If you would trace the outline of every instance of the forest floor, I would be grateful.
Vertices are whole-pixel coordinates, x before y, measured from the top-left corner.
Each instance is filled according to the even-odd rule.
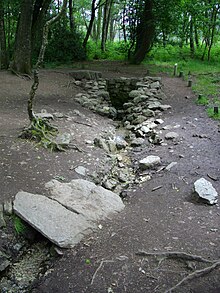
[[[193,199],[193,183],[202,176],[210,181],[218,192],[220,191],[220,156],[219,123],[207,117],[204,107],[195,105],[196,97],[183,79],[162,74],[163,90],[168,98],[162,103],[171,105],[172,109],[165,112],[160,116],[164,121],[162,127],[169,124],[179,135],[179,141],[168,141],[166,145],[150,146],[130,154],[133,162],[150,155],[157,155],[161,157],[162,165],[166,166],[172,162],[178,162],[170,171],[151,172],[152,179],[140,185],[134,185],[128,193],[125,202],[126,208],[112,220],[102,223],[102,229],[87,237],[73,249],[64,251],[62,256],[56,259],[45,275],[32,287],[31,292],[40,293],[139,293],[166,292],[189,274],[213,264],[200,262],[195,259],[187,261],[177,257],[172,259],[155,256],[137,255],[139,251],[154,253],[178,251],[212,260],[220,259],[220,210],[218,204],[212,206],[197,202]],[[85,140],[92,140],[104,132],[113,129],[115,124],[112,120],[98,115],[82,107],[74,101],[74,96],[82,90],[76,86],[69,86],[71,79],[68,73],[72,69],[59,69],[49,70],[43,69],[40,74],[40,86],[36,97],[35,110],[39,112],[45,108],[49,113],[60,112],[72,118],[57,118],[55,122],[61,131],[71,131],[74,135],[74,144],[84,152],[73,149],[60,153],[53,153],[25,140],[17,139],[23,127],[28,126],[27,107],[27,100],[32,81],[19,78],[5,71],[0,71],[0,187],[0,203],[13,199],[18,191],[23,190],[33,193],[46,194],[44,184],[53,178],[61,178],[66,182],[81,176],[74,171],[75,166],[84,165],[90,172],[100,167],[100,163],[105,155],[104,151],[87,145]],[[143,66],[132,66],[117,62],[93,62],[84,64],[84,68],[88,68],[101,71],[104,78],[127,77],[143,77],[148,69]],[[173,292],[214,293],[220,292],[220,265],[213,270],[199,277],[187,280]]]

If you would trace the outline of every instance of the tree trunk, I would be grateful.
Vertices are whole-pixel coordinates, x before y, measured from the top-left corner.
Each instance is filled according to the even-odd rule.
[[[140,21],[137,26],[137,32],[136,45],[134,54],[131,58],[131,63],[136,64],[140,64],[144,59],[146,55],[150,50],[152,46],[155,35],[154,15],[153,14],[153,0],[145,0],[144,6],[144,10],[141,16]]]
[[[0,69],[4,69],[8,68],[8,55],[6,45],[5,25],[4,22],[4,13],[3,2],[4,1],[0,0]]]
[[[195,52],[194,40],[193,31],[194,31],[193,29],[194,27],[193,22],[193,18],[191,15],[190,24],[190,47],[191,57],[193,57]]]
[[[97,29],[96,44],[100,39],[101,31],[101,27],[102,13],[103,7],[100,5],[98,9],[98,13],[97,24]]]
[[[106,0],[105,7],[104,5],[103,19],[102,36],[101,44],[101,48],[102,52],[105,52],[106,48],[106,44],[108,32],[109,23],[110,19],[111,8],[113,1],[111,0]]]
[[[90,21],[87,31],[86,35],[83,42],[83,46],[86,50],[86,46],[90,35],[92,30],[93,24],[95,17],[95,13],[96,9],[95,4],[96,0],[92,0],[91,15]]]
[[[18,24],[16,36],[14,55],[14,58],[10,66],[13,71],[23,74],[27,74],[30,75],[31,73],[31,39],[31,29],[32,25],[33,9],[33,4],[34,0],[23,0],[21,4],[21,12]]]
[[[211,20],[211,30],[210,43],[208,49],[208,61],[210,61],[211,55],[211,50],[213,45],[215,33],[216,26],[217,14],[219,7],[218,5],[218,9],[214,4],[213,8]]]
[[[70,30],[73,31],[74,29],[74,25],[73,10],[73,0],[69,0],[69,18]]]

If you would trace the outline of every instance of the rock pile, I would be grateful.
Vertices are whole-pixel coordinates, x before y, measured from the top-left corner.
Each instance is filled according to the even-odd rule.
[[[131,125],[137,125],[143,122],[150,117],[153,117],[162,111],[169,109],[170,105],[164,105],[160,102],[164,98],[164,94],[161,89],[162,85],[161,82],[161,78],[157,77],[132,78],[128,78],[120,77],[122,78],[107,80],[103,79],[93,80],[85,80],[75,83],[81,86],[87,93],[80,93],[76,95],[76,101],[80,103],[83,106],[102,115],[105,115],[111,118],[122,119],[126,126]]]

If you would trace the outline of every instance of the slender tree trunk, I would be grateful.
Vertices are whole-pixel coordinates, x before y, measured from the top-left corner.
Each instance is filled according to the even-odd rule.
[[[74,29],[74,25],[73,10],[73,0],[69,0],[69,22],[71,31],[75,30]]]
[[[87,31],[86,35],[83,42],[83,46],[86,50],[86,46],[90,35],[92,30],[93,24],[95,17],[95,10],[96,12],[95,4],[96,0],[92,0],[91,15],[90,21]]]
[[[146,55],[150,50],[152,46],[155,35],[155,28],[153,10],[153,0],[145,0],[143,13],[142,13],[140,21],[137,26],[137,34],[136,45],[134,54],[131,58],[131,63],[136,64],[140,64],[144,59]]]
[[[8,68],[8,55],[6,45],[5,25],[4,22],[4,13],[3,2],[4,1],[0,0],[0,69],[4,68],[4,69]]]
[[[23,74],[27,74],[30,75],[32,66],[31,65],[31,29],[32,25],[33,7],[34,0],[23,0],[21,4],[21,10],[20,19],[19,17],[17,32],[16,37],[14,54],[14,58],[10,66],[13,71]]]
[[[214,4],[213,8],[211,20],[211,30],[210,43],[208,49],[208,61],[210,61],[211,55],[211,50],[213,45],[215,33],[216,26],[217,14],[218,10],[216,6]]]
[[[124,40],[125,44],[127,42],[126,27],[126,8],[124,5],[123,9],[122,24],[122,28]],[[120,33],[119,34],[120,36]]]
[[[190,48],[191,56],[193,57],[195,52],[194,39],[193,33],[194,29],[193,29],[194,27],[193,22],[193,18],[191,14],[190,25]]]
[[[98,9],[98,13],[97,24],[97,31],[96,44],[100,39],[101,32],[101,28],[102,14],[103,6],[100,5]]]
[[[108,32],[109,23],[110,19],[111,8],[113,1],[111,0],[106,0],[105,7],[104,5],[103,19],[102,36],[101,44],[101,48],[102,52],[105,52],[106,48],[106,44]]]

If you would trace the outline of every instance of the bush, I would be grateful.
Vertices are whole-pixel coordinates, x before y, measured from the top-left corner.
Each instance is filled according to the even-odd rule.
[[[82,41],[81,36],[78,32],[74,31],[70,31],[66,28],[59,25],[61,24],[56,24],[53,28],[50,33],[50,35],[48,41],[48,45],[45,54],[45,62],[51,62],[66,63],[74,61],[85,60],[86,56],[85,52],[82,46]]]

